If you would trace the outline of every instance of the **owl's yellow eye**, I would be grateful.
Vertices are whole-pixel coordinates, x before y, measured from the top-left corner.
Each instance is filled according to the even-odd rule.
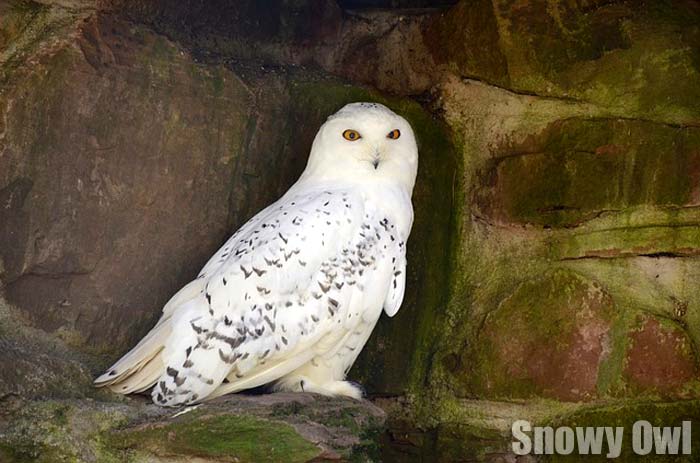
[[[399,138],[401,134],[399,130],[397,129],[395,129],[393,130],[387,134],[387,138],[391,139],[395,139],[394,140]]]
[[[349,141],[355,141],[361,138],[361,135],[356,131],[357,130],[347,129],[342,134],[345,139]]]

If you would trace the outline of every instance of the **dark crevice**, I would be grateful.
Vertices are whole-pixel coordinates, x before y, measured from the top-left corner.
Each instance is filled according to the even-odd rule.
[[[554,206],[550,206],[537,209],[537,212],[542,213],[552,213],[566,211],[579,211],[580,209],[581,208],[571,206],[561,205],[552,205]]]
[[[661,258],[668,259],[685,259],[698,257],[700,254],[700,249],[693,252],[684,253],[668,251],[664,251],[647,253],[629,253],[621,252],[620,254],[616,255],[589,254],[581,256],[573,256],[560,258],[559,261],[597,260],[603,260],[626,259],[642,257],[654,258],[661,259]]]
[[[689,256],[687,255],[673,252],[663,251],[661,252],[645,253],[639,254],[640,257],[663,258],[684,258]]]
[[[355,9],[368,9],[372,8],[391,9],[404,9],[447,8],[456,4],[459,0],[337,0],[338,5],[342,8],[350,10]]]

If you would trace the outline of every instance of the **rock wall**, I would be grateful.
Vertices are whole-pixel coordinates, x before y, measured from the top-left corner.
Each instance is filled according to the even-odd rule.
[[[499,88],[467,76],[451,76],[439,84],[445,118],[462,140],[464,153],[464,195],[455,260],[460,260],[465,277],[454,286],[449,313],[461,328],[448,338],[451,345],[462,338],[462,349],[444,348],[448,364],[439,378],[454,384],[461,395],[496,398],[542,397],[580,401],[614,397],[692,398],[698,394],[696,300],[693,282],[698,273],[698,121],[698,28],[687,21],[698,19],[698,8],[683,3],[638,7],[622,2],[592,4],[576,8],[540,4],[512,5],[495,1],[493,10],[498,26],[500,48],[507,62],[507,88]],[[455,9],[445,14],[469,14]]]
[[[635,399],[657,415],[698,414],[700,318],[700,46],[700,10],[695,2],[553,2],[463,1],[454,5],[406,2],[411,9],[347,9],[356,5],[329,0],[262,2],[54,1],[9,1],[0,6],[0,282],[11,308],[0,313],[0,343],[12,354],[0,357],[0,365],[17,365],[16,374],[0,378],[0,400],[90,396],[88,377],[121,355],[151,327],[168,297],[196,274],[211,253],[250,216],[284,192],[302,171],[312,138],[325,117],[350,100],[380,100],[411,120],[420,144],[419,178],[414,195],[416,221],[409,245],[408,290],[403,308],[393,320],[383,318],[351,373],[388,412],[391,431],[385,437],[386,458],[399,461],[423,453],[449,462],[470,454],[482,459],[501,458],[508,417],[553,422],[570,413],[592,421]]]

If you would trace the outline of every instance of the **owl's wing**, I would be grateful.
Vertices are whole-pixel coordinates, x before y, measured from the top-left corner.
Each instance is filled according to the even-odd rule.
[[[406,251],[405,242],[401,241],[395,254],[396,256],[392,272],[392,280],[383,305],[384,311],[389,317],[393,317],[398,311],[401,306],[404,297],[406,282]]]
[[[257,386],[278,378],[310,360],[318,350],[312,347],[334,345],[349,331],[367,306],[383,307],[394,271],[394,264],[400,254],[395,238],[379,224],[379,219],[366,212],[361,196],[345,191],[320,191],[284,198],[261,212],[229,240],[204,267],[197,280],[191,284],[199,292],[194,298],[188,293],[181,304],[167,306],[162,321],[155,327],[167,334],[163,350],[136,370],[148,372],[149,377],[130,381],[118,369],[106,383],[121,393],[144,389],[157,380],[153,395],[156,402],[166,405],[199,401],[211,394],[226,377],[233,379],[239,389]],[[158,379],[153,377],[158,368],[148,366],[155,362],[165,373]],[[129,389],[121,389],[120,383],[128,385]]]
[[[192,402],[211,395],[225,378],[230,382],[223,389],[231,391],[254,387],[278,379],[308,362],[321,352],[326,353],[348,336],[361,324],[367,307],[382,308],[393,274],[393,259],[388,257],[399,245],[394,233],[383,230],[378,218],[368,212],[360,195],[347,192],[323,191],[291,197],[267,209],[252,226],[224,246],[220,255],[207,265],[200,276],[207,281],[197,312],[184,316],[184,322],[176,322],[175,332],[181,334],[172,345],[166,345],[167,375],[154,390],[154,399],[161,404]]]

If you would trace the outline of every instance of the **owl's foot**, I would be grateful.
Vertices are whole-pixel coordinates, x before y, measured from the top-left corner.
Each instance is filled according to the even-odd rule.
[[[344,396],[359,400],[363,398],[365,394],[362,386],[357,383],[349,381],[335,381],[321,385],[319,389],[318,393],[325,394],[320,390],[325,390],[329,392],[324,395]],[[309,392],[315,392],[314,390]]]
[[[285,390],[299,392],[309,392],[329,396],[344,396],[359,400],[363,398],[364,394],[364,388],[357,383],[346,381],[330,381],[322,383],[315,382],[307,377],[298,376],[291,382],[289,378],[277,384],[275,389],[280,390]]]

